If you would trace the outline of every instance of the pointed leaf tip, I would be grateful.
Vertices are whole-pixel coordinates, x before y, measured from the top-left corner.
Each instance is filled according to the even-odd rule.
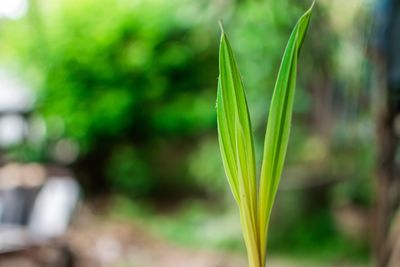
[[[313,0],[312,4],[310,8],[311,11],[313,8],[314,8],[316,0]]]
[[[316,0],[313,0],[313,1],[310,7],[303,15],[303,17],[306,16],[310,16],[313,10],[316,3]]]
[[[222,20],[218,20],[218,23],[221,31],[221,35],[224,35],[224,31],[223,22]]]

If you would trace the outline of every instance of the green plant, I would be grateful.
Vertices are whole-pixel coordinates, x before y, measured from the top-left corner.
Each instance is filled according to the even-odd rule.
[[[283,167],[289,136],[295,88],[298,56],[309,24],[314,2],[311,7],[298,21],[291,34],[284,53],[274,90],[269,115],[265,139],[263,159],[259,187],[257,183],[255,157],[251,123],[243,84],[240,76],[235,58],[227,37],[221,23],[221,37],[219,63],[219,73],[217,100],[217,114],[219,143],[225,170],[233,195],[238,205],[248,257],[249,267],[265,267],[265,262],[269,220]]]

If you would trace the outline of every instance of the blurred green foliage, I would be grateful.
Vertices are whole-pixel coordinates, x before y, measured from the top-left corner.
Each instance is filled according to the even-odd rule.
[[[188,1],[107,1],[80,0],[76,1],[32,1],[31,13],[18,23],[10,22],[3,32],[15,46],[13,50],[33,69],[32,74],[38,94],[36,110],[46,121],[49,141],[42,148],[46,154],[49,145],[61,138],[68,138],[79,144],[80,158],[91,157],[101,165],[92,167],[102,168],[112,186],[132,195],[147,195],[159,176],[172,177],[167,172],[168,166],[152,166],[153,162],[163,155],[161,146],[172,139],[190,140],[214,128],[215,121],[214,102],[214,87],[217,74],[216,51],[217,38],[214,29],[207,27],[207,3],[195,3]],[[180,177],[175,177],[171,184],[179,184]],[[181,154],[182,147],[175,147],[176,153]],[[62,124],[62,132],[57,131],[59,125],[55,120]],[[185,161],[185,156],[178,160],[182,165]],[[54,141],[50,135],[57,132]]]
[[[301,1],[295,4],[287,0],[275,2],[263,1],[258,3],[242,2],[189,1],[185,0],[164,1],[92,0],[61,1],[33,0],[28,16],[21,20],[8,22],[1,33],[8,42],[2,46],[5,55],[16,55],[23,64],[24,72],[37,92],[36,113],[45,118],[47,130],[46,140],[38,149],[42,151],[43,158],[49,160],[49,152],[59,139],[66,138],[78,144],[80,155],[74,168],[89,180],[104,173],[112,187],[136,195],[146,195],[166,185],[180,187],[191,185],[201,188],[211,195],[218,196],[225,186],[221,181],[223,176],[215,143],[215,89],[217,73],[217,53],[218,35],[216,21],[222,17],[232,35],[233,43],[243,69],[243,74],[251,83],[247,85],[252,117],[260,143],[264,132],[266,113],[282,51],[294,22],[303,9]],[[298,90],[295,112],[310,116],[312,109],[310,91]],[[302,76],[309,76],[314,69],[306,67],[302,69]],[[304,88],[309,85],[304,80],[299,86]],[[96,173],[90,172],[94,167],[102,170]],[[89,188],[97,183],[88,183]],[[326,54],[323,59],[331,59]]]
[[[28,143],[9,154],[19,160],[35,160],[50,163],[56,161],[52,153],[62,139],[79,146],[79,157],[69,164],[87,191],[106,191],[134,198],[142,197],[172,199],[184,196],[191,198],[201,196],[218,205],[231,198],[226,185],[216,139],[215,103],[217,78],[218,19],[223,19],[244,77],[252,122],[255,132],[256,158],[260,160],[268,107],[282,52],[296,19],[308,5],[309,1],[282,0],[278,1],[172,0],[58,0],[31,0],[28,15],[19,20],[0,20],[0,65],[21,74],[37,94],[36,106],[31,115],[45,120],[46,135],[40,142]],[[371,143],[373,133],[368,106],[369,96],[362,79],[363,65],[363,33],[361,25],[367,12],[359,6],[362,1],[318,1],[300,60],[301,65],[294,109],[293,126],[283,181],[284,195],[307,195],[294,200],[283,201],[271,231],[272,246],[284,250],[288,242],[297,247],[319,247],[319,236],[326,235],[324,249],[332,251],[346,242],[339,237],[328,244],[330,239],[337,235],[336,226],[329,211],[337,205],[356,204],[365,207],[371,203],[371,186],[373,162]],[[201,215],[208,207],[179,215],[182,223],[177,225],[170,222],[170,235],[182,240],[204,236],[201,231],[185,236],[181,230],[187,224],[189,233],[209,217]],[[322,204],[313,210],[315,218],[307,217],[307,204],[311,200]],[[306,191],[310,184],[318,189],[321,184],[327,187],[322,196]],[[231,235],[225,240],[216,240],[232,247],[238,247]],[[214,227],[224,229],[225,218]],[[310,219],[315,223],[308,225]]]
[[[210,127],[213,123],[213,112],[207,107],[212,97],[206,93],[213,76],[214,55],[208,52],[211,40],[201,38],[208,33],[189,30],[197,25],[195,21],[180,17],[174,1],[142,1],[137,3],[130,1],[62,1],[57,3],[43,2],[51,7],[39,9],[42,11],[39,22],[44,35],[42,44],[46,51],[42,61],[43,79],[38,109],[47,116],[52,115],[61,116],[65,121],[67,135],[79,141],[83,152],[90,151],[100,138],[118,138],[122,135],[137,139],[166,134],[192,134],[203,127]],[[202,66],[210,66],[206,71]]]

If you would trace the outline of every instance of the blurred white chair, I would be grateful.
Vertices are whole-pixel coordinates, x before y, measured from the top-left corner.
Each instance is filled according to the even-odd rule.
[[[28,230],[33,239],[40,240],[44,240],[58,237],[66,232],[74,211],[79,200],[80,192],[80,188],[75,179],[68,177],[52,177],[45,183],[36,198],[28,224]]]

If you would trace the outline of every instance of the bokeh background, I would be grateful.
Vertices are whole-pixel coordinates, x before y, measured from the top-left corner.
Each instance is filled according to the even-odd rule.
[[[55,256],[53,248],[62,245],[64,258],[72,258],[77,266],[127,266],[131,267],[172,266],[247,266],[237,211],[223,172],[217,140],[215,104],[218,71],[219,19],[223,20],[237,57],[245,85],[254,129],[257,157],[260,162],[270,98],[285,44],[297,19],[312,2],[303,0],[255,1],[232,0],[0,0],[0,177],[11,180],[14,187],[40,186],[50,177],[63,174],[78,182],[81,188],[81,202],[75,206],[70,225],[56,243],[36,242],[34,246],[1,256],[5,266],[47,266]],[[272,219],[268,254],[271,267],[309,266],[371,266],[371,221],[374,196],[374,106],[376,93],[374,68],[367,56],[375,0],[319,0],[316,6],[300,60],[292,130],[285,168]],[[71,266],[60,262],[48,266]]]

